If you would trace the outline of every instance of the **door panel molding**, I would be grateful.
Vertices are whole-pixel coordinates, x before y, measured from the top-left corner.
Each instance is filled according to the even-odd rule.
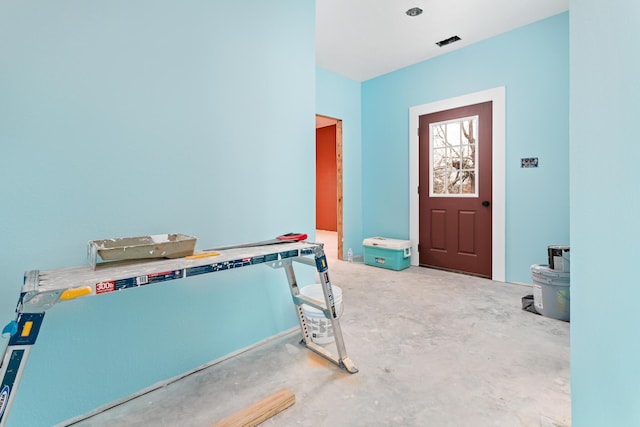
[[[506,258],[506,192],[505,188],[506,166],[505,161],[506,139],[505,96],[505,86],[411,107],[409,112],[410,118],[410,200],[409,212],[410,218],[410,238],[412,242],[412,248],[411,265],[418,266],[419,262],[418,244],[419,240],[419,204],[418,195],[419,173],[419,144],[418,129],[420,116],[450,109],[491,101],[493,118],[492,127],[493,140],[492,161],[493,165],[492,178],[492,280],[505,282]]]
[[[475,211],[460,211],[458,214],[458,236],[469,235],[475,235],[475,224],[477,223]],[[460,253],[474,255],[477,253],[477,248],[467,239],[458,239],[458,245]]]

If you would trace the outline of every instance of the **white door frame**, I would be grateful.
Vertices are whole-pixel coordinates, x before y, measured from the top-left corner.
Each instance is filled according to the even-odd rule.
[[[418,133],[419,117],[423,115],[484,102],[492,101],[492,221],[492,280],[505,282],[506,258],[506,203],[505,184],[506,170],[505,155],[506,147],[505,86],[416,106],[410,108],[410,211],[410,236],[412,247],[411,265],[419,265],[418,243],[419,239],[419,204],[418,195],[419,173],[419,138]]]

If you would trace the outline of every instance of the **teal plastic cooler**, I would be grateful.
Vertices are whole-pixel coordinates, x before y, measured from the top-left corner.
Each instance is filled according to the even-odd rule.
[[[400,240],[381,237],[372,237],[363,240],[364,254],[364,258],[365,264],[394,270],[401,270],[410,267],[411,249],[411,242],[407,240]]]

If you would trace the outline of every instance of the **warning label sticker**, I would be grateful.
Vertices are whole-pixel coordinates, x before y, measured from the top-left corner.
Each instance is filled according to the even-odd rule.
[[[177,270],[167,271],[149,274],[147,275],[147,279],[145,284],[149,284],[161,282],[169,280],[179,279],[185,277],[184,270],[181,269]]]
[[[543,286],[534,284],[533,288],[535,307],[538,309],[543,309],[542,287]]]

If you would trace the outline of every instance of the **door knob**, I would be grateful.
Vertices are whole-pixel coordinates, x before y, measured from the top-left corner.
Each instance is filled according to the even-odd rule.
[[[482,206],[486,207],[490,206],[490,202],[486,200],[482,202]]]

